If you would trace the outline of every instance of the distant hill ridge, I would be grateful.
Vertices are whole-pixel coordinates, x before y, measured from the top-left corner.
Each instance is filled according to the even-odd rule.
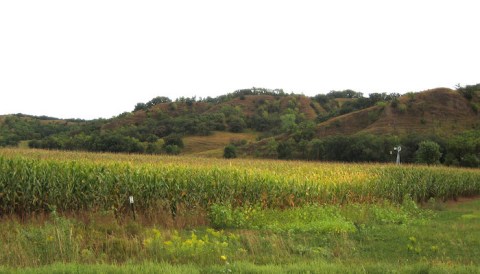
[[[160,103],[147,109],[134,112],[125,117],[111,119],[103,126],[108,129],[112,129],[124,125],[141,123],[149,116],[161,113],[176,117],[186,114],[192,114],[199,115],[218,112],[224,107],[237,107],[245,117],[250,117],[256,113],[264,102],[277,102],[281,110],[288,109],[289,102],[294,98],[296,102],[299,113],[307,119],[317,122],[316,130],[317,136],[321,137],[342,134],[348,135],[362,132],[377,134],[407,134],[413,132],[447,135],[463,130],[479,127],[479,112],[478,107],[480,99],[477,93],[470,101],[458,91],[446,88],[437,88],[415,93],[411,92],[398,97],[398,102],[385,104],[379,104],[333,117],[323,122],[316,121],[319,115],[328,113],[314,98],[301,95],[284,95],[280,96],[266,95],[247,95],[240,97],[235,97],[227,101],[218,103],[212,105],[205,102],[194,102],[189,106],[183,102]],[[335,98],[334,109],[339,109],[343,103],[358,100],[357,98]],[[170,106],[176,104],[175,110]]]
[[[449,137],[468,130],[480,129],[479,111],[480,107],[479,84],[455,89],[438,88],[415,93],[411,92],[403,95],[382,93],[374,93],[367,96],[353,90],[335,91],[310,97],[296,94],[288,94],[279,89],[273,90],[257,88],[239,90],[235,92],[213,98],[179,98],[174,101],[165,97],[157,97],[146,103],[137,103],[133,112],[126,112],[112,118],[86,121],[79,119],[64,120],[51,117],[20,114],[0,116],[0,146],[16,145],[21,141],[29,141],[31,147],[58,149],[124,152],[164,153],[168,151],[174,153],[199,153],[210,151],[215,155],[228,143],[238,138],[248,141],[249,145],[245,152],[251,155],[258,154],[259,148],[269,143],[273,146],[271,140],[284,141],[292,138],[299,145],[302,141],[309,142],[314,139],[322,139],[331,136],[346,136],[365,134],[403,136],[411,134],[431,135]],[[186,149],[181,142],[181,138],[187,138]],[[237,145],[242,146],[241,142],[237,141]]]

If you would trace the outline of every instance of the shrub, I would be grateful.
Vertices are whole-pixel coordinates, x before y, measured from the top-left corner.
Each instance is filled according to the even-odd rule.
[[[210,207],[208,215],[212,226],[217,229],[234,228],[242,228],[246,223],[246,218],[241,209],[242,208],[233,208],[230,206],[215,204]]]
[[[230,144],[236,146],[236,147],[245,145],[247,144],[247,140],[243,139],[232,138],[231,140],[230,138]]]
[[[161,153],[162,146],[160,142],[156,142],[154,143],[147,143],[145,150],[146,153],[149,154],[157,154]]]
[[[383,101],[380,101],[376,103],[377,106],[382,107],[382,108],[387,106],[387,103]]]
[[[407,109],[407,106],[405,104],[401,103],[397,105],[399,106],[397,107],[400,113],[405,113]]]
[[[479,104],[472,103],[470,104],[472,109],[475,113],[478,113],[479,111],[479,107],[480,109]]]
[[[172,155],[176,155],[180,154],[180,148],[176,145],[166,145],[164,148],[165,152],[168,154]]]
[[[179,147],[179,148],[183,148],[184,146],[184,144],[182,138],[178,135],[170,135],[164,138],[164,147],[168,146],[169,145],[175,145]]]
[[[228,159],[232,158],[236,158],[237,157],[236,152],[236,148],[235,146],[230,144],[231,145],[227,145],[224,149],[224,152],[223,157]]]
[[[245,120],[239,117],[231,117],[233,118],[229,118],[229,119],[227,122],[229,130],[230,131],[235,133],[242,132],[246,127],[246,125]]]
[[[175,102],[171,102],[170,104],[169,102],[169,106],[168,104],[170,110],[173,111],[177,110],[178,107],[176,103]]]
[[[392,108],[396,108],[398,106],[399,102],[397,98],[393,99],[395,100],[392,100],[390,104]]]

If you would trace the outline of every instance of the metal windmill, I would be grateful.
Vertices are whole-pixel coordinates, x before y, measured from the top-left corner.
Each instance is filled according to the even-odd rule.
[[[400,163],[400,158],[401,146],[399,145],[395,147],[394,146],[394,150],[398,151],[397,152],[396,163],[398,166]]]

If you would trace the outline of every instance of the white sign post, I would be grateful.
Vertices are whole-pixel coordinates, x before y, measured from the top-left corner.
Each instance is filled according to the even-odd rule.
[[[134,200],[133,196],[129,196],[129,201],[130,205],[133,215],[133,219],[136,220],[135,209],[134,204]]]

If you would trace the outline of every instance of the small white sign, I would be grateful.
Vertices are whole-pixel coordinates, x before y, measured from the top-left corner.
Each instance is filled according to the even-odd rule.
[[[129,196],[130,205],[131,204],[135,203],[134,202],[134,200],[133,196]]]

